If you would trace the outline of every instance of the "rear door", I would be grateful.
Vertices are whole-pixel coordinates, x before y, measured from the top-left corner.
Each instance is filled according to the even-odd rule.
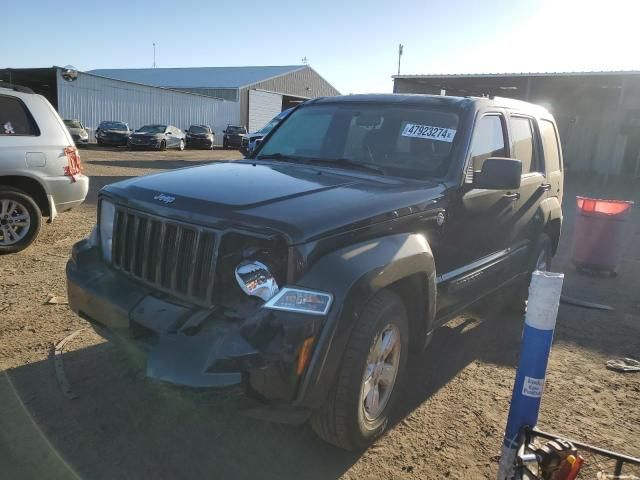
[[[548,197],[557,197],[560,204],[562,203],[563,171],[561,148],[558,132],[555,123],[548,119],[540,119],[538,123],[539,127],[541,140],[545,161],[545,168],[546,178],[548,185]]]
[[[523,271],[526,264],[527,254],[532,242],[542,230],[544,223],[544,218],[540,205],[546,197],[546,193],[548,188],[536,121],[533,117],[517,113],[511,113],[509,120],[509,124],[512,158],[522,161],[522,172],[521,185],[518,191],[518,197],[514,202],[514,236],[511,247],[517,254],[512,257],[513,260],[509,276],[514,276]]]

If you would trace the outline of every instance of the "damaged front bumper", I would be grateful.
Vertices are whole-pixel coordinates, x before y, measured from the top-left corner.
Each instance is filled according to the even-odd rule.
[[[292,404],[298,397],[303,371],[300,357],[307,346],[318,338],[325,317],[262,308],[251,298],[247,299],[247,306],[240,311],[229,311],[222,308],[204,308],[182,303],[176,299],[153,290],[118,273],[101,260],[99,250],[86,240],[75,245],[66,269],[69,304],[72,310],[84,318],[109,330],[124,332],[134,345],[138,345],[147,351],[146,377],[177,385],[197,388],[240,389],[247,395],[265,403]]]

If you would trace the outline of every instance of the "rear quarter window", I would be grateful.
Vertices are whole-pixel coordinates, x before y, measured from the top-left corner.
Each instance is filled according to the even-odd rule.
[[[18,98],[4,95],[0,95],[0,136],[39,136],[40,132],[35,120],[22,100]]]
[[[543,147],[545,162],[546,172],[558,171],[562,169],[560,151],[557,131],[553,123],[547,120],[540,120],[539,124]]]

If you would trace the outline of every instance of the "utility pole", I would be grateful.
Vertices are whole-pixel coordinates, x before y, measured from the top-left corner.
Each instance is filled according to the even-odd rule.
[[[401,44],[399,44],[398,51],[398,75],[400,75],[401,65],[401,59],[403,52],[403,45]]]
[[[157,67],[156,62],[156,45],[154,41],[153,43],[153,63],[152,67],[155,68]]]

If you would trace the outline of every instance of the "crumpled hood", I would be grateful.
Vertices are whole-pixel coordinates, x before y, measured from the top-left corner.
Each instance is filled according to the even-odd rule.
[[[351,170],[279,163],[238,161],[217,163],[135,178],[106,186],[104,192],[119,198],[133,207],[175,219],[222,228],[245,226],[250,229],[273,230],[286,235],[292,243],[300,243],[334,233],[338,230],[348,230],[423,210],[442,195],[443,187],[439,184],[365,174]]]

